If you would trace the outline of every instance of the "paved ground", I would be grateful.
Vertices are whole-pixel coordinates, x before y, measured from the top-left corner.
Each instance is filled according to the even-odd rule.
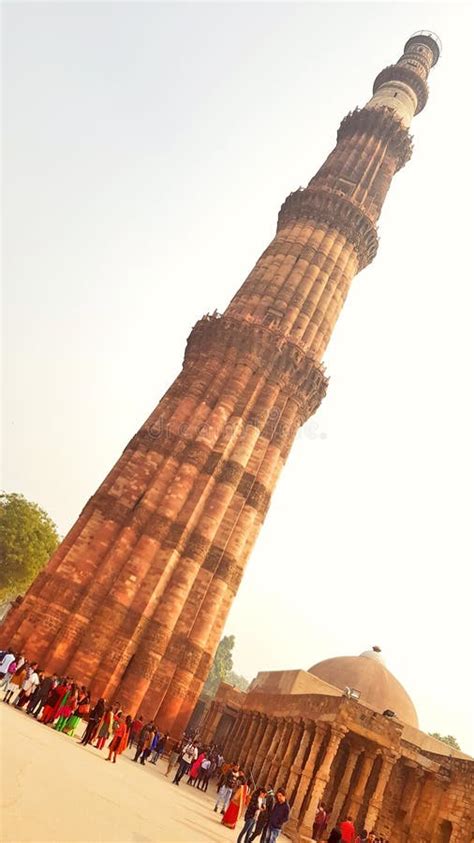
[[[164,764],[142,766],[131,761],[132,751],[125,752],[115,764],[105,762],[106,752],[80,746],[76,740],[58,733],[0,702],[0,843],[95,843],[215,843],[235,843],[240,826],[234,831],[224,828],[220,823],[221,816],[212,811],[216,787],[211,783],[208,795],[186,785],[185,779],[178,788],[163,776]]]

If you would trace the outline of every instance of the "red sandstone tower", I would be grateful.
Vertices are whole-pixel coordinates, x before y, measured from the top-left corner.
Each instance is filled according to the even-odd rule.
[[[222,316],[206,316],[197,323],[189,336],[182,371],[86,506],[64,541],[28,592],[20,608],[10,614],[1,631],[1,642],[20,648],[49,669],[76,677],[96,694],[119,700],[126,712],[140,712],[176,734],[186,725],[204,682],[250,552],[269,505],[271,494],[299,427],[318,408],[328,385],[320,362],[354,276],[374,258],[377,248],[376,223],[393,176],[411,156],[410,122],[424,107],[428,96],[427,77],[440,52],[437,36],[423,31],[410,38],[399,61],[378,74],[370,101],[344,118],[337,134],[337,145],[307,187],[290,194],[280,210],[276,235]]]

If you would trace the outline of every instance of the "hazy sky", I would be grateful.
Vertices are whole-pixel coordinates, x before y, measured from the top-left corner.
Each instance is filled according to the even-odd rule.
[[[426,109],[413,121],[415,148],[412,160],[394,179],[380,222],[380,249],[374,264],[357,276],[325,358],[331,385],[322,407],[299,433],[225,629],[236,634],[235,668],[250,678],[259,670],[307,667],[326,657],[358,653],[378,643],[389,667],[411,693],[424,730],[456,734],[464,750],[474,754],[472,643],[472,444],[473,414],[472,281],[472,26],[467,5],[396,3],[188,4],[88,3],[7,3],[3,9],[4,182],[3,193],[4,347],[3,486],[39,502],[65,532],[180,369],[186,337],[203,312],[223,309],[274,234],[278,209],[288,193],[309,180],[334,145],[337,127],[345,113],[368,100],[377,72],[400,57],[405,41],[416,29],[434,29],[443,40],[443,55],[430,77],[431,94]]]

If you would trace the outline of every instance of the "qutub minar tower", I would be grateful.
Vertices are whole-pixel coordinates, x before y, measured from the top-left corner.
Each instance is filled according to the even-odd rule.
[[[206,316],[195,325],[188,339],[182,371],[83,510],[79,518],[16,610],[11,612],[2,629],[1,640],[25,651],[49,670],[67,674],[90,686],[93,694],[120,701],[125,712],[139,712],[176,736],[187,724],[205,680],[250,553],[269,506],[273,490],[299,427],[315,412],[326,392],[327,381],[321,361],[354,276],[374,259],[377,249],[377,221],[394,174],[410,159],[412,146],[408,131],[412,118],[424,108],[428,95],[427,78],[440,53],[437,37],[422,31],[409,39],[400,60],[377,75],[368,104],[343,118],[334,150],[306,188],[291,193],[280,209],[276,235],[222,315]]]

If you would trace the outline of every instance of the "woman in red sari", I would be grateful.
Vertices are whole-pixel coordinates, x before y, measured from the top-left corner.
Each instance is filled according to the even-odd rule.
[[[105,760],[109,761],[113,759],[113,763],[116,763],[116,757],[126,748],[128,740],[128,734],[129,730],[127,726],[127,722],[123,719],[121,712],[118,712],[115,719],[117,724],[116,728],[109,746],[109,752],[108,756]]]
[[[235,829],[236,826],[239,819],[245,810],[249,794],[249,789],[246,783],[245,779],[240,779],[234,792],[227,809],[222,818],[222,824],[228,828]]]

